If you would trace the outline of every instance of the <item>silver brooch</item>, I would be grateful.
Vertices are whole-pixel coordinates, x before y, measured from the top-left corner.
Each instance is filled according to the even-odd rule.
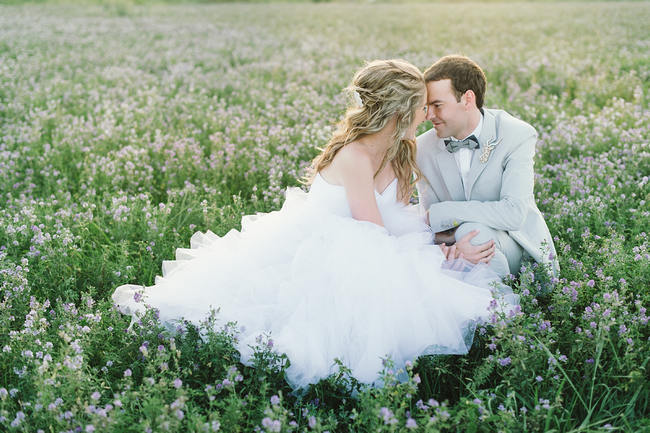
[[[495,147],[501,140],[502,139],[500,139],[496,141],[491,143],[487,143],[483,149],[480,158],[480,162],[483,163],[487,163],[488,160],[491,153]]]

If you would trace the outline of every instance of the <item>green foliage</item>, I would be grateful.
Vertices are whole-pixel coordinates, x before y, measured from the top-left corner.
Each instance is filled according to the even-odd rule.
[[[649,340],[648,315],[650,272],[648,190],[650,133],[647,4],[382,4],[167,5],[154,2],[111,1],[77,7],[58,5],[0,6],[0,302],[0,431],[340,431],[477,431],[650,431]],[[252,365],[242,365],[236,348],[237,324],[220,323],[217,310],[201,324],[162,325],[151,310],[132,324],[112,306],[110,296],[116,286],[127,283],[150,285],[177,247],[187,247],[193,232],[210,230],[220,236],[240,227],[242,215],[275,210],[282,204],[285,188],[296,185],[347,104],[341,90],[365,59],[403,57],[424,69],[439,55],[462,51],[483,65],[489,80],[486,106],[503,108],[534,125],[538,132],[535,197],[555,237],[561,269],[560,278],[552,278],[544,268],[530,262],[510,284],[521,297],[521,308],[507,314],[495,309],[489,322],[479,326],[471,352],[464,356],[423,356],[401,372],[387,359],[377,388],[358,383],[340,360],[332,376],[303,390],[293,391],[284,377],[291,360],[277,351],[268,335],[256,342]]]

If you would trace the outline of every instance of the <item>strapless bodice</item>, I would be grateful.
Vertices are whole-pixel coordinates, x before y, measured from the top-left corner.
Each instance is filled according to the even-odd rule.
[[[380,193],[375,190],[375,196],[384,226],[390,234],[397,235],[413,232],[430,232],[418,207],[405,204],[397,200],[397,177]],[[315,177],[308,194],[308,203],[324,212],[331,213],[339,216],[352,218],[344,187],[340,185],[336,185],[329,183],[318,173]]]
[[[351,217],[351,212],[343,186],[329,183],[318,173],[315,177],[310,189],[308,196],[310,201],[314,204],[330,210],[331,212],[341,216]],[[375,195],[380,212],[383,215],[382,209],[397,203],[397,178],[395,178],[386,188],[382,193],[375,191]]]

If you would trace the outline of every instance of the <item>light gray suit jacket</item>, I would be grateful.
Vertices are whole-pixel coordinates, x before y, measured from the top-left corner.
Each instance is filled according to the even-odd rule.
[[[430,224],[434,232],[444,231],[465,222],[481,223],[494,229],[506,231],[537,262],[550,264],[555,276],[560,272],[553,241],[547,226],[535,203],[533,193],[534,181],[533,158],[538,134],[532,126],[514,117],[502,110],[484,109],[483,127],[478,138],[480,147],[474,152],[468,177],[469,201],[466,197],[460,173],[453,154],[447,151],[443,139],[439,138],[434,128],[417,137],[417,163],[424,176],[417,184],[420,203],[429,211]]]

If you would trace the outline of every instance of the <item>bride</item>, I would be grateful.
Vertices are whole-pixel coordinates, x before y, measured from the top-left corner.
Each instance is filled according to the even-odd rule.
[[[415,163],[415,133],[426,114],[426,89],[422,73],[414,66],[402,60],[372,61],[358,71],[348,89],[356,103],[349,108],[326,147],[312,164],[313,173],[308,194],[297,188],[289,188],[281,211],[243,217],[241,231],[232,230],[221,238],[210,232],[193,234],[190,249],[177,249],[176,260],[163,262],[162,277],[157,277],[154,286],[123,285],[113,293],[114,302],[124,314],[140,314],[147,305],[159,310],[161,321],[170,322],[183,318],[198,324],[214,307],[222,324],[236,320],[241,329],[237,345],[243,363],[250,363],[256,336],[270,334],[278,351],[286,353],[291,362],[286,380],[295,388],[314,383],[336,371],[335,358],[340,359],[360,382],[373,383],[382,367],[382,358],[390,357],[398,367],[422,354],[464,354],[470,349],[476,321],[487,318],[497,278],[484,264],[472,265],[467,260],[446,260],[458,254],[445,246],[432,245],[433,237],[417,207],[408,205],[419,170]],[[491,250],[472,256],[474,262],[490,260]],[[509,292],[501,299],[516,303],[516,296]]]

